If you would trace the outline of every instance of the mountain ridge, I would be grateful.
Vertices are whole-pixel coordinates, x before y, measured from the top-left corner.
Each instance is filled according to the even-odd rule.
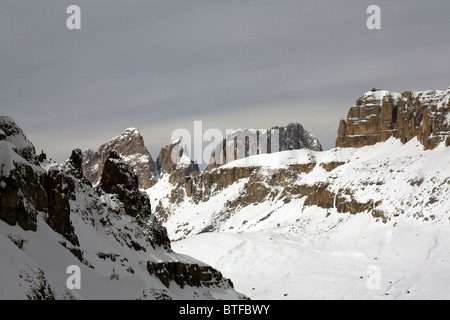
[[[415,137],[428,149],[436,147],[440,142],[445,141],[446,145],[450,146],[450,86],[447,90],[407,91],[399,93],[381,90],[367,92],[361,97],[356,102],[349,110],[346,120],[340,121],[335,147],[359,147],[385,141],[391,136],[399,138],[404,144]]]
[[[82,173],[82,153],[80,149],[75,149],[68,160],[60,164],[44,159],[40,162],[31,144],[12,118],[0,117],[0,128],[0,250],[2,254],[0,261],[0,287],[8,290],[0,290],[0,299],[221,299],[245,299],[246,297],[233,289],[233,284],[218,271],[195,259],[173,251],[166,230],[151,211],[150,202],[146,194],[138,189],[138,180],[132,168],[114,151],[110,152],[104,166],[99,184],[94,187]],[[67,284],[69,277],[67,271],[70,266],[76,266],[80,269],[79,277],[82,287],[75,289],[69,288]]]

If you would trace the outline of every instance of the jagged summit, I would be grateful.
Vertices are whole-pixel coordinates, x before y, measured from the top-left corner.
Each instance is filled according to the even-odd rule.
[[[198,174],[200,170],[198,166],[190,157],[187,151],[187,148],[183,145],[181,140],[178,139],[173,141],[162,149],[159,154],[157,160],[157,169],[160,176],[168,175],[170,183],[180,182],[184,181],[185,177]]]
[[[289,150],[306,149],[321,151],[322,149],[320,142],[299,123],[290,123],[283,127],[275,126],[269,129],[264,130],[246,129],[238,129],[227,135],[221,144],[218,144],[211,154],[210,162],[206,170],[211,170],[236,159],[241,159],[253,155],[283,151]]]
[[[366,92],[349,110],[346,120],[341,120],[338,131],[338,136],[336,142],[336,147],[361,147],[385,141],[392,136],[399,139],[404,143],[415,137],[428,149],[433,149],[440,143],[444,141],[446,145],[450,145],[450,87],[444,90],[408,91],[400,93],[383,90]]]
[[[0,141],[7,141],[11,143],[11,147],[23,158],[36,164],[37,162],[37,158],[35,155],[35,149],[33,145],[27,138],[21,129],[17,125],[15,121],[11,117],[7,116],[0,116]]]
[[[0,256],[0,299],[194,299],[242,299],[246,297],[234,291],[232,282],[222,276],[220,272],[188,256],[175,253],[172,249],[166,230],[152,212],[149,199],[145,193],[139,190],[137,178],[129,164],[113,149],[109,153],[98,185],[94,186],[82,175],[82,153],[80,149],[73,150],[69,159],[60,164],[43,159],[42,164],[38,160],[31,143],[11,118],[1,117],[0,122]],[[68,284],[68,266],[78,266],[81,288],[70,288]]]
[[[83,171],[85,176],[94,184],[99,182],[103,169],[104,164],[110,152],[114,150],[131,166],[138,177],[139,183],[139,188],[146,189],[155,184],[157,179],[156,166],[149,152],[146,148],[142,137],[139,130],[131,126],[125,130],[119,135],[99,147],[95,153],[93,150],[88,149],[83,152]]]

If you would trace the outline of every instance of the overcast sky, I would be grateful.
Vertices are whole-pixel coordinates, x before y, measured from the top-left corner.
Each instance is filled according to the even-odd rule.
[[[171,133],[178,128],[193,130],[194,120],[203,120],[203,129],[216,128],[221,130],[246,127],[259,129],[299,122],[320,140],[325,149],[333,147],[339,122],[357,98],[373,87],[400,92],[408,90],[445,89],[450,85],[450,0],[408,1],[262,0],[122,0],[69,1],[53,0],[0,0],[0,114],[13,117],[39,151],[43,150],[56,161],[68,159],[73,148],[95,148],[129,127],[139,128],[148,148],[155,160],[161,147],[170,142]],[[381,7],[381,30],[369,30],[366,26],[367,6],[375,4]],[[81,30],[68,30],[66,9],[71,3],[81,7]]]

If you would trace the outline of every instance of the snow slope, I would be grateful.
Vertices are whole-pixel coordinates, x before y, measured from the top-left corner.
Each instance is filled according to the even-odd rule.
[[[214,190],[208,198],[198,200],[179,191],[182,187],[178,186],[176,194],[182,194],[173,202],[174,187],[166,183],[159,183],[147,191],[152,201],[153,208],[159,206],[159,213],[165,213],[163,220],[176,251],[188,254],[215,267],[232,280],[237,290],[255,299],[450,299],[450,250],[449,218],[450,214],[450,149],[443,144],[432,150],[427,150],[415,139],[403,145],[399,140],[392,138],[385,142],[362,148],[337,148],[326,151],[297,150],[258,155],[235,161],[224,166],[222,170],[241,168],[256,168],[250,177],[239,179],[232,184],[223,188],[210,187]],[[291,170],[308,164],[314,164],[304,172]],[[256,197],[257,201],[251,202],[258,190],[257,184],[264,194]],[[329,169],[326,164],[336,164]]]
[[[202,260],[218,269],[227,277],[233,280],[236,289],[253,299],[450,299],[450,277],[448,273],[450,262],[448,224],[427,224],[413,220],[390,222],[386,224],[376,223],[368,215],[354,215],[344,214],[335,225],[325,222],[326,218],[321,210],[310,209],[304,216],[301,227],[286,233],[275,230],[266,230],[236,233],[204,233],[174,243],[174,249]],[[373,270],[379,271],[379,286],[374,283]]]
[[[117,181],[117,190],[121,189],[128,197],[123,201],[120,194],[107,193],[101,186],[94,188],[82,174],[82,152],[78,149],[73,151],[69,160],[60,164],[48,161],[39,162],[34,152],[34,148],[11,118],[0,117],[2,135],[0,139],[0,163],[1,167],[0,186],[0,299],[162,299],[241,299],[246,298],[232,288],[232,284],[219,273],[199,260],[173,251],[165,230],[150,211],[148,197],[137,189],[137,178],[128,177],[136,183],[133,190],[124,179]],[[120,173],[132,175],[132,169],[124,162],[118,159],[112,159],[119,180]],[[73,288],[67,285],[72,275],[71,266],[78,266],[81,288]],[[139,212],[132,214],[135,208],[144,208]],[[139,197],[131,198],[134,194],[143,195]]]

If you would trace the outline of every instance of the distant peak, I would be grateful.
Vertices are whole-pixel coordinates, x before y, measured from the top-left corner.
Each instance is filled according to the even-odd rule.
[[[125,129],[123,133],[123,134],[127,133],[136,134],[140,134],[140,132],[137,128],[131,127],[126,129]]]
[[[108,143],[115,143],[124,139],[133,139],[137,137],[141,137],[140,132],[137,128],[132,127],[128,127],[130,128],[125,129],[121,134],[111,139]]]
[[[0,122],[5,122],[14,123],[15,125],[15,120],[12,118],[8,116],[0,116]]]

